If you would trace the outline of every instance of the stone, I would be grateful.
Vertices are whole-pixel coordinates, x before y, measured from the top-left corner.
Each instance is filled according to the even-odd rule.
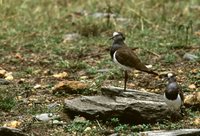
[[[151,131],[141,132],[140,131],[139,136],[199,136],[200,134],[200,129],[180,129],[178,130],[161,130]]]
[[[73,122],[77,122],[80,123],[81,121],[81,123],[86,121],[87,120],[83,117],[76,116],[73,121]]]
[[[48,110],[52,110],[57,108],[61,105],[56,102],[52,103],[47,105]]]
[[[7,80],[3,78],[0,78],[0,85],[8,85],[10,82]]]
[[[195,55],[189,53],[185,53],[183,57],[183,59],[190,61],[195,61],[199,59],[199,57]]]
[[[55,115],[51,113],[41,113],[43,114],[39,114],[35,116],[36,119],[40,121],[47,121],[55,119],[59,117],[58,115]]]
[[[57,120],[53,120],[52,123],[52,124],[57,125],[66,125],[66,122],[61,121]]]
[[[105,18],[109,16],[113,18],[116,17],[116,14],[106,13],[97,12],[93,14],[92,13],[92,17],[97,18]]]
[[[52,90],[53,94],[58,93],[64,93],[62,92],[72,94],[80,92],[85,90],[88,86],[87,84],[79,81],[72,81],[64,80],[66,81],[62,81],[55,85]]]
[[[123,92],[123,88],[113,87],[103,87],[102,90],[103,97],[102,95],[92,96],[83,96],[72,99],[71,100],[65,99],[65,104],[64,108],[66,113],[71,117],[77,116],[78,115],[83,116],[89,119],[98,119],[107,120],[112,118],[115,117],[119,118],[121,121],[137,123],[151,123],[163,120],[164,119],[168,118],[167,116],[169,113],[168,108],[164,101],[163,100],[163,96],[161,95],[152,93],[129,89],[128,88],[126,92]],[[116,96],[114,97],[116,98],[112,97],[111,96]]]
[[[70,34],[65,34],[63,37],[63,43],[66,43],[71,41],[75,41],[79,39],[80,39],[81,35],[77,33],[72,33]]]
[[[28,134],[23,133],[20,129],[5,127],[0,127],[0,136],[28,136]]]

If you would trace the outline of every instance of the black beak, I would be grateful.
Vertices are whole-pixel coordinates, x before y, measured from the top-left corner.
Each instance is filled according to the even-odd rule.
[[[170,78],[166,77],[164,79],[165,82],[169,80],[168,79]]]
[[[109,38],[109,40],[111,40],[116,36],[111,36],[113,37]]]
[[[165,82],[168,81],[169,77],[168,79],[167,75],[161,75],[163,76],[159,78],[163,79],[161,80]]]

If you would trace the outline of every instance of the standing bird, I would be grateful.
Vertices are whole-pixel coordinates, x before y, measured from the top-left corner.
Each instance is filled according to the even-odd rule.
[[[114,32],[112,37],[110,39],[114,40],[113,41],[110,51],[110,54],[113,61],[122,68],[124,69],[125,73],[124,87],[124,91],[126,91],[126,84],[128,77],[128,71],[130,71],[134,69],[145,72],[151,74],[158,75],[158,74],[147,68],[140,60],[132,50],[131,48],[127,47],[127,46],[124,42],[125,38],[123,34],[120,32]]]
[[[181,106],[183,106],[184,98],[184,96],[182,91],[179,85],[177,84],[175,75],[171,73],[169,73],[168,72],[167,77],[168,82],[167,87],[164,93],[164,99],[169,108],[172,112],[181,112],[182,114]]]

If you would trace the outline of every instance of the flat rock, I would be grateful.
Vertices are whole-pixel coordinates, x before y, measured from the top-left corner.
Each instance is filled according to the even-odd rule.
[[[23,133],[20,129],[18,129],[7,127],[0,127],[0,136],[28,136],[28,135]]]
[[[77,115],[83,116],[90,119],[98,118],[104,120],[110,119],[114,117],[116,117],[123,121],[135,123],[148,123],[160,121],[167,118],[168,112],[168,108],[164,101],[162,99],[162,95],[134,90],[129,89],[125,92],[120,92],[124,89],[122,88],[110,87],[103,87],[102,90],[103,95],[93,96],[83,96],[69,100],[65,98],[65,107],[64,107],[66,112],[69,116],[73,117]]]
[[[165,130],[153,131],[141,132],[140,131],[139,136],[199,136],[200,134],[200,129],[180,129],[178,130],[168,130],[170,131]]]

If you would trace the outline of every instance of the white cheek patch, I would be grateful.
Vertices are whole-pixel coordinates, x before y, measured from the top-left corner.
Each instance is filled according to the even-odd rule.
[[[118,32],[114,32],[113,35],[114,36],[119,35],[119,33]]]
[[[168,73],[167,77],[168,75],[168,79],[169,78],[173,76],[173,74],[172,73]]]

